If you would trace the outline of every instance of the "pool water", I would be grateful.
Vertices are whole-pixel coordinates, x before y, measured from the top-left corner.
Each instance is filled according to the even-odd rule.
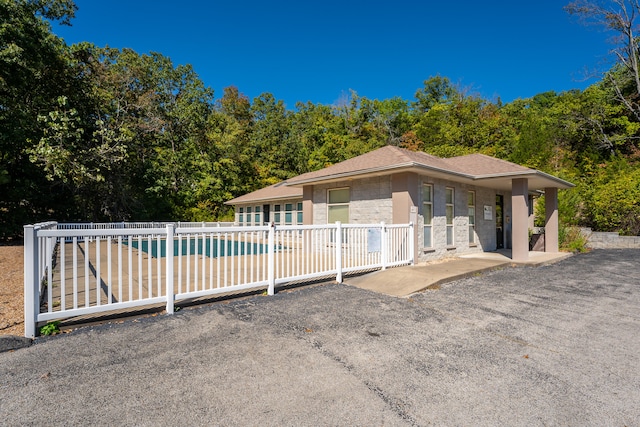
[[[187,252],[192,255],[197,254],[215,258],[225,256],[233,256],[251,254],[262,254],[267,252],[267,245],[256,243],[248,243],[235,241],[221,240],[219,244],[217,239],[190,239],[187,245],[187,239],[183,237],[181,247],[176,239],[174,242],[174,256],[178,256],[181,248],[182,255],[187,255]],[[166,240],[162,239],[160,242],[160,248],[158,248],[158,240],[152,240],[149,248],[149,240],[142,240],[140,249],[139,240],[132,240],[131,246],[150,254],[154,257],[166,257]]]

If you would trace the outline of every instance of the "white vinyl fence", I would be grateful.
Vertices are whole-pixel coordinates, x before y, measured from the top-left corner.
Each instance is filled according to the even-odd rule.
[[[413,225],[356,224],[339,224],[304,226],[264,226],[244,227],[215,223],[158,223],[61,224],[49,222],[24,226],[25,275],[25,336],[34,337],[38,323],[77,316],[165,303],[167,313],[173,313],[176,301],[238,291],[266,288],[268,294],[273,296],[275,285],[324,277],[334,277],[340,283],[345,273],[412,264],[414,260]]]

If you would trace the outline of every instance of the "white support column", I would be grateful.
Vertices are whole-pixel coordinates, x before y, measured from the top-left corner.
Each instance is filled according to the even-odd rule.
[[[545,211],[546,215],[545,228],[545,252],[559,252],[559,235],[558,212],[558,188],[545,188]]]
[[[529,242],[528,219],[528,180],[522,178],[512,179],[512,260],[518,262],[527,261],[529,256]]]

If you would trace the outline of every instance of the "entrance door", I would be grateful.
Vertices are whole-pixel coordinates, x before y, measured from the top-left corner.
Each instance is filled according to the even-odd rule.
[[[504,224],[503,213],[504,199],[504,195],[496,195],[496,229],[497,245],[497,249],[501,249],[504,248],[504,234],[503,230]]]
[[[263,224],[267,224],[270,223],[270,206],[269,204],[265,204],[264,206],[263,204]]]

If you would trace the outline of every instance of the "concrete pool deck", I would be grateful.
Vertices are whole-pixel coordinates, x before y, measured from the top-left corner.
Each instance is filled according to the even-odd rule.
[[[165,257],[155,258],[133,246],[112,244],[102,241],[99,250],[94,244],[89,250],[83,245],[64,245],[66,286],[60,286],[62,268],[54,269],[51,300],[53,311],[58,311],[61,304],[68,310],[96,304],[99,297],[102,306],[111,301],[131,301],[143,298],[161,298],[166,292],[163,276],[166,265]],[[396,297],[405,297],[452,281],[511,266],[537,266],[555,262],[572,255],[567,253],[530,252],[528,261],[523,263],[513,263],[510,251],[471,254],[437,262],[380,270],[365,274],[345,275],[343,282],[348,285]],[[174,257],[174,294],[210,289],[216,292],[184,300],[175,304],[189,304],[261,292],[262,286],[249,291],[241,291],[227,288],[234,280],[234,275],[257,280],[266,278],[266,271],[256,256],[245,258],[242,265],[232,259],[237,257],[210,258],[201,254],[197,257]],[[142,307],[123,308],[90,314],[71,316],[62,322],[62,326],[99,322],[103,319],[126,316],[148,311],[157,312],[163,309],[165,302],[150,303]],[[78,268],[73,278],[73,266],[74,250]],[[322,281],[331,282],[336,279],[328,275]],[[276,293],[289,285],[276,286]],[[118,267],[116,259],[121,259],[124,265]],[[308,264],[311,259],[304,259],[301,264]],[[277,268],[285,268],[286,262]],[[225,271],[225,263],[229,270]]]

